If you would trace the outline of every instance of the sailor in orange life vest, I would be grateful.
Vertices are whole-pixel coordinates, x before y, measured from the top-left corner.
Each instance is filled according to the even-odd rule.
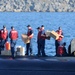
[[[33,31],[30,25],[27,26],[28,30],[27,35],[30,40],[30,43],[27,43],[26,46],[26,54],[24,55],[29,55],[29,51],[31,56],[32,54],[32,41],[33,35]]]
[[[1,48],[0,53],[1,55],[1,50],[4,50],[4,46],[5,44],[8,40],[8,31],[7,31],[5,26],[3,26],[3,30],[2,28],[0,32],[1,38],[1,45],[0,50]]]
[[[10,41],[11,47],[11,51],[12,57],[14,60],[15,56],[15,47],[18,37],[18,32],[13,28],[15,27],[11,26],[11,30],[9,34]]]
[[[41,26],[41,31],[38,37],[39,37],[40,41],[39,39],[40,48],[38,48],[42,50],[40,50],[42,54],[42,56],[47,56],[45,53],[45,42],[46,36],[44,28],[44,25]]]
[[[58,56],[57,51],[59,46],[63,44],[62,43],[63,33],[61,28],[60,26],[56,32],[59,34],[59,38],[56,40],[55,41],[56,52],[56,56]]]

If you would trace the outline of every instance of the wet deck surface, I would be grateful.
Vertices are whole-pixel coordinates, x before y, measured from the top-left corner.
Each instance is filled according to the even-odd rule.
[[[18,58],[18,57],[13,60],[8,57],[5,58],[1,57],[0,60],[0,75],[25,75],[23,74],[28,75],[51,75],[49,74],[54,75],[61,75],[59,74],[64,75],[75,75],[75,57],[39,57],[34,56],[30,57],[25,57],[21,58],[23,57]]]

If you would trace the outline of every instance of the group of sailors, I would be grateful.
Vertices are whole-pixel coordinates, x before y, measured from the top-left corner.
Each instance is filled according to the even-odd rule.
[[[46,56],[45,51],[45,39],[50,37],[46,37],[45,30],[44,29],[44,25],[42,25],[41,28],[39,27],[36,29],[38,30],[37,41],[38,52],[37,55],[40,56]],[[27,33],[29,40],[30,38],[30,43],[27,43],[26,46],[26,55],[32,55],[32,43],[33,35],[33,31],[30,25],[26,26],[28,27],[28,32]],[[30,52],[30,53],[29,54],[29,52]]]
[[[37,28],[38,32],[37,37],[37,47],[38,49],[37,56],[47,56],[45,52],[45,41],[46,39],[50,39],[50,36],[46,36],[44,25],[42,25],[42,26]],[[63,37],[63,33],[61,28],[60,26],[56,32],[59,36],[60,37],[56,40],[55,41],[56,55],[57,56],[66,56],[67,54],[66,49],[65,45],[66,47],[66,43],[65,42],[63,43],[62,41]],[[28,31],[27,34],[29,39],[30,37],[30,43],[27,43],[26,46],[26,55],[30,55],[28,54],[32,55],[32,41],[33,35],[33,31],[30,25],[26,26],[28,27]],[[29,54],[29,52],[30,52],[30,53]]]
[[[13,26],[11,26],[11,31],[10,29],[9,35],[7,30],[5,25],[4,27],[3,25],[3,29],[0,30],[0,53],[1,55],[1,51],[4,50],[5,43],[8,41],[8,36],[10,38],[11,50],[12,58],[15,58],[14,53],[15,55],[15,48],[16,42],[18,38],[18,31],[15,30]],[[50,38],[50,36],[46,36],[45,31],[44,25],[40,26],[42,27],[37,27],[38,32],[37,37],[37,47],[38,49],[37,56],[47,56],[45,52],[45,40]],[[65,46],[67,44],[65,43],[62,44],[63,34],[62,29],[59,27],[57,31],[55,32],[59,34],[59,38],[56,40],[55,41],[56,55],[56,56],[61,55],[66,55],[67,54]],[[32,47],[33,37],[34,35],[32,27],[29,25],[27,26],[28,30],[27,35],[30,40],[30,42],[28,43],[26,43],[26,50],[25,55],[33,55],[32,51],[33,51]]]
[[[3,26],[3,29],[0,30],[0,53],[1,55],[1,51],[4,50],[5,46],[5,44],[8,40],[8,36],[10,38],[11,50],[12,58],[14,58],[15,48],[16,43],[18,36],[18,32],[13,28],[15,27],[11,26],[11,29],[9,33],[8,34],[8,29],[7,31],[6,26]]]

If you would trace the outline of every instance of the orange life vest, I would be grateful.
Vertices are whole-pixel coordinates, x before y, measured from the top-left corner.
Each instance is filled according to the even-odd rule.
[[[62,34],[62,30],[57,30],[56,32],[60,35],[63,35]],[[63,37],[59,36],[58,41],[61,41],[63,39],[61,38]]]
[[[16,40],[18,37],[18,32],[15,30],[11,30],[11,34],[10,38],[13,40]]]
[[[6,39],[8,35],[8,31],[6,29],[5,31],[1,30],[1,38],[5,40]]]

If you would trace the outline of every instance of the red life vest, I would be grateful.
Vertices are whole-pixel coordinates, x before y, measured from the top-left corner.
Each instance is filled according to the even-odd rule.
[[[41,31],[39,31],[38,34],[37,39],[41,39]]]
[[[60,55],[64,54],[63,46],[59,46],[57,51],[58,55]]]
[[[60,37],[59,35],[58,41],[61,41],[62,39],[61,35]]]
[[[27,35],[28,36],[32,35],[31,34],[32,28],[28,30]],[[32,36],[31,36],[30,39],[34,37]]]
[[[60,35],[63,35],[62,34],[62,30],[57,30],[56,32]],[[63,37],[59,36],[58,41],[61,41],[63,39],[61,38]]]
[[[8,31],[6,29],[5,31],[1,30],[1,38],[5,40],[6,39],[8,35]]]
[[[45,40],[46,39],[46,35],[44,30],[42,31],[41,32],[41,36],[42,35],[42,32],[43,32],[45,33],[43,35],[45,35],[40,37],[42,38],[41,39]]]
[[[15,30],[11,30],[11,34],[10,38],[13,40],[16,40],[18,37],[18,32]]]

